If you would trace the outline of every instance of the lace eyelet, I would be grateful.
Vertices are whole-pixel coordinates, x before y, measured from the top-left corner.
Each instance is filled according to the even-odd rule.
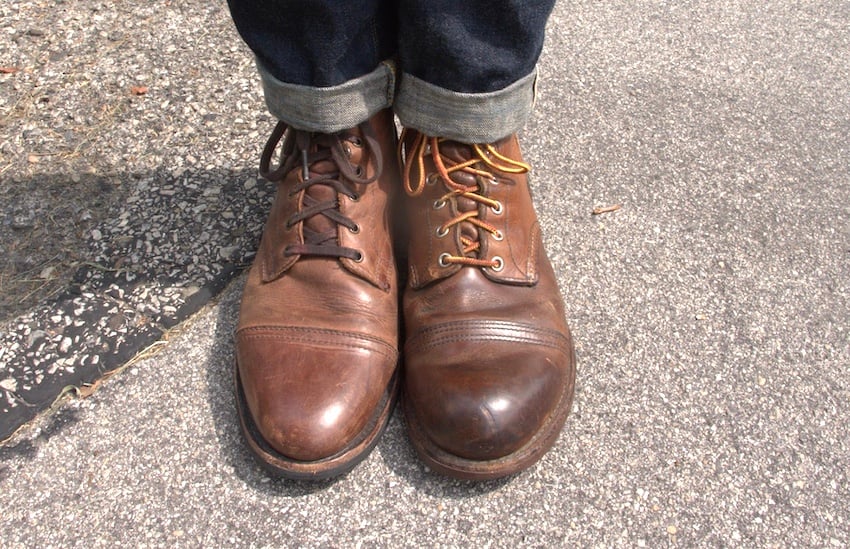
[[[353,202],[357,202],[361,199],[360,195],[355,193],[347,197]]]
[[[491,261],[495,264],[489,268],[495,272],[499,272],[503,270],[505,265],[504,260],[499,256],[494,256]]]
[[[350,146],[346,145],[343,145],[343,152],[344,152],[346,156],[350,158],[352,156],[352,152]]]
[[[491,185],[498,185],[499,183],[499,181],[495,178],[493,178],[488,181],[488,183]]]
[[[429,185],[435,185],[440,176],[438,173],[430,173],[426,178],[426,184]]]
[[[354,146],[358,147],[362,147],[362,140],[360,137],[356,136],[352,136],[350,140],[350,141]]]
[[[492,238],[497,241],[501,241],[504,240],[504,234],[502,231],[498,230],[494,233],[492,233]]]
[[[449,234],[449,230],[447,227],[439,226],[436,230],[436,235],[438,238],[442,238]]]
[[[502,203],[497,201],[496,206],[491,206],[491,211],[496,215],[501,215],[503,212],[503,207]]]
[[[433,210],[437,210],[441,209],[446,206],[447,202],[443,199],[439,199],[433,202]]]
[[[356,254],[356,256],[351,259],[357,263],[359,263],[363,262],[364,258],[363,254],[359,251],[357,251]]]
[[[355,168],[355,172],[356,176],[361,177],[362,177],[364,171],[362,166],[358,165]]]
[[[359,234],[361,229],[360,230],[360,226],[357,224],[356,224],[352,227],[348,227],[349,231],[353,234]]]
[[[439,266],[444,268],[449,266],[451,264],[447,262],[447,259],[451,257],[449,253],[444,253],[439,256],[438,261]]]

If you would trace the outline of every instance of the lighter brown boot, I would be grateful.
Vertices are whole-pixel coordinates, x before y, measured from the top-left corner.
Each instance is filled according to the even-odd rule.
[[[388,420],[397,394],[398,329],[397,276],[389,227],[389,212],[399,176],[395,146],[395,129],[391,112],[383,111],[358,127],[336,134],[320,134],[288,129],[279,123],[263,154],[260,171],[271,181],[278,182],[278,189],[254,264],[250,271],[244,291],[236,337],[237,366],[236,377],[240,422],[250,448],[267,470],[284,477],[298,479],[324,479],[348,471],[371,451]],[[271,156],[285,134],[279,167],[270,170]]]
[[[425,463],[438,472],[458,478],[483,480],[506,476],[531,466],[555,443],[570,409],[574,390],[575,370],[574,350],[555,276],[542,246],[541,235],[527,183],[528,166],[522,162],[516,135],[490,145],[467,145],[410,131],[402,139],[405,159],[403,175],[408,194],[409,276],[403,307],[406,333],[405,354],[404,409],[412,443]]]

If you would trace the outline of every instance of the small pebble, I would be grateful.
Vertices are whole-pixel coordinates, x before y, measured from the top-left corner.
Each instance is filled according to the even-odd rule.
[[[73,342],[69,337],[64,337],[61,341],[58,348],[59,352],[64,354],[69,351]]]
[[[0,381],[0,386],[7,391],[11,392],[15,392],[17,389],[17,381],[12,378],[7,378]]]

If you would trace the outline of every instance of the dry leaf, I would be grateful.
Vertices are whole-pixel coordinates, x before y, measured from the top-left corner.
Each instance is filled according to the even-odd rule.
[[[149,88],[146,86],[132,86],[130,89],[131,93],[138,96],[141,95],[145,95],[148,91]]]
[[[20,69],[16,67],[0,67],[0,73],[5,74],[13,74],[19,71]]]
[[[620,203],[612,206],[600,207],[595,208],[592,212],[592,215],[598,215],[613,212],[619,210],[621,207]]]

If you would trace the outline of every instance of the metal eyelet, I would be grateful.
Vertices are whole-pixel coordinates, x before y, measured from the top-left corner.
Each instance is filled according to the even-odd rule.
[[[502,231],[498,230],[494,233],[492,233],[492,238],[496,241],[500,241],[504,240],[504,234]]]
[[[499,181],[495,178],[493,178],[488,181],[488,183],[491,185],[498,185],[499,183]]]
[[[441,209],[446,206],[447,202],[443,199],[439,199],[433,202],[433,210],[437,210]]]
[[[356,251],[356,257],[352,259],[357,263],[361,263],[364,259],[364,257],[363,255],[360,251]]]
[[[360,195],[355,193],[347,197],[353,202],[357,202],[361,199]]]
[[[491,206],[491,211],[496,215],[501,215],[503,211],[503,207],[502,203],[497,201],[495,206]]]
[[[438,259],[438,263],[440,267],[447,267],[451,264],[446,261],[446,260],[452,256],[448,253],[444,253],[440,255]]]
[[[361,177],[363,174],[363,167],[359,165],[358,164],[355,168],[355,172],[356,176]]]
[[[350,158],[352,156],[352,152],[350,146],[346,144],[347,145],[343,145],[343,150],[346,156]]]
[[[362,147],[362,140],[360,137],[356,136],[352,136],[350,140],[350,141],[354,146],[358,147]]]
[[[426,178],[426,184],[429,185],[435,185],[440,176],[438,173],[430,173]]]
[[[504,265],[504,260],[499,256],[494,256],[491,261],[496,264],[490,267],[493,271],[498,272],[502,271],[504,269],[505,263]]]
[[[353,227],[349,227],[349,231],[353,234],[359,234],[361,229],[360,230],[360,226],[357,224],[356,223]]]
[[[436,235],[438,238],[442,238],[449,234],[449,228],[441,226],[438,226],[436,230]]]

